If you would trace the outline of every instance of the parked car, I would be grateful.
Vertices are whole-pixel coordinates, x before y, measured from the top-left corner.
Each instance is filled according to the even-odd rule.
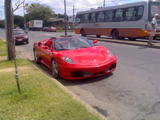
[[[24,30],[20,29],[14,29],[13,31],[14,41],[15,39],[15,44],[21,44],[19,43],[23,44],[21,43],[25,44],[23,43],[28,44],[29,43],[29,39],[28,35]]]
[[[43,31],[50,32],[56,32],[56,27],[45,27],[44,26]]]
[[[108,49],[102,46],[97,46],[94,44],[98,41],[95,41],[97,40],[91,41],[86,38],[82,37],[76,37],[70,36],[72,37],[61,37],[55,38],[55,37],[48,39],[47,39],[40,41],[35,42],[33,47],[34,57],[34,58],[37,63],[41,63],[48,67],[52,72],[53,77],[60,77],[66,79],[74,80],[78,79],[82,79],[99,76],[111,73],[116,69],[117,59]]]

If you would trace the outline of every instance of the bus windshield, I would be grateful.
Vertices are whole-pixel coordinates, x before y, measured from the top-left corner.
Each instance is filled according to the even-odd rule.
[[[150,19],[152,19],[153,18],[155,14],[160,14],[160,2],[153,2],[151,3],[150,12]]]

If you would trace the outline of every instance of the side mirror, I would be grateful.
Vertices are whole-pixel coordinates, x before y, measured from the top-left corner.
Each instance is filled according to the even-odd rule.
[[[38,42],[38,46],[41,46],[43,44],[40,42]]]
[[[95,44],[97,43],[97,40],[94,40],[92,41],[94,45]]]

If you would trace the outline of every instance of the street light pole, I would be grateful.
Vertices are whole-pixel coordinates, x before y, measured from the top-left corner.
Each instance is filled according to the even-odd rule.
[[[104,0],[103,5],[104,9],[105,7],[105,0]]]
[[[66,7],[66,0],[64,0],[64,10],[65,22],[65,36],[67,36],[67,20]]]
[[[75,6],[73,4],[73,25],[75,22]]]

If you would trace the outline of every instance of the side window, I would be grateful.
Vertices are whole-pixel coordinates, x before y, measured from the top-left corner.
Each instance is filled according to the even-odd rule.
[[[115,21],[123,21],[124,20],[123,11],[125,10],[121,9],[117,9],[115,13]]]
[[[84,15],[81,15],[80,21],[82,22],[80,23],[84,23],[85,21],[84,22],[85,18],[84,20]]]
[[[125,20],[129,21],[136,20],[136,8],[134,7],[130,7],[132,8],[127,8],[125,12]]]
[[[91,17],[90,21],[91,23],[95,23],[96,21],[96,13],[91,13]]]
[[[97,22],[104,22],[104,12],[98,12],[97,15]]]
[[[113,21],[114,13],[114,11],[112,10],[108,10],[110,11],[105,11],[105,22],[109,22]]]
[[[82,16],[78,15],[76,17],[76,24],[80,24],[81,22],[81,17]]]
[[[84,23],[84,15],[77,15],[76,18],[76,22],[77,24]]]
[[[141,19],[143,16],[144,10],[144,6],[140,6],[136,9],[138,10],[137,15],[137,19]]]
[[[88,15],[90,14],[85,14],[84,17],[84,21],[85,23],[89,23],[90,16]]]

